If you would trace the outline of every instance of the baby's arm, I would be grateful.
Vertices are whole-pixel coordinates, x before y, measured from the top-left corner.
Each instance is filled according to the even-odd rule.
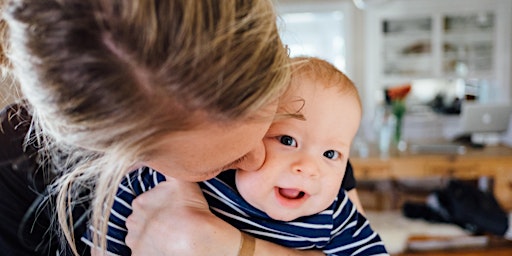
[[[344,191],[340,194],[339,199],[334,210],[334,226],[330,243],[324,248],[324,253],[331,255],[388,255],[384,245],[379,236],[370,226],[369,222],[362,214],[358,212],[356,207],[349,199]]]
[[[179,206],[179,195],[165,188],[170,186],[157,186],[163,189],[157,193],[143,193],[152,189],[159,183],[166,180],[163,175],[146,167],[131,173],[124,179],[119,187],[109,220],[107,251],[114,255],[131,255],[141,251],[145,256],[157,251],[165,255],[174,255],[175,248],[178,240],[190,245],[195,244],[189,248],[182,248],[190,254],[206,255],[201,251],[201,247],[211,253],[212,243],[225,245],[213,247],[228,249],[231,245],[235,246],[234,251],[238,249],[241,232],[212,214],[205,203],[206,211],[198,207],[173,207],[181,212],[187,212],[184,216],[176,216],[172,213],[168,213],[165,211],[173,208],[165,205]],[[319,251],[299,251],[281,246],[259,239],[255,239],[255,246],[254,255],[291,255],[303,256],[325,255]],[[129,236],[138,238],[134,248],[128,247],[134,245],[127,242],[128,234],[127,223],[128,217],[132,220],[137,216],[151,214],[152,209],[145,204],[157,203],[160,209],[154,211],[151,219],[144,219],[138,224],[131,223],[131,227],[138,226],[134,232],[131,228]],[[90,234],[87,234],[81,239],[93,248],[92,240]],[[133,201],[141,195],[145,196],[143,203],[133,204]],[[192,232],[194,237],[187,236],[186,232],[199,228],[200,232]],[[181,194],[188,198],[193,195],[180,189]],[[98,251],[90,250],[93,255],[103,255]],[[155,228],[151,228],[150,224],[157,224]],[[207,239],[196,239],[199,237],[207,237]],[[192,229],[186,227],[189,222]],[[200,240],[200,243],[192,243],[196,240]],[[176,217],[170,220],[169,216]],[[177,239],[171,239],[174,235]],[[133,212],[138,214],[132,214],[132,206]],[[173,219],[176,223],[172,224]]]
[[[126,245],[125,240],[128,231],[126,225],[126,220],[132,212],[131,203],[136,197],[153,188],[159,183],[165,181],[165,176],[147,167],[143,167],[130,173],[124,178],[118,188],[109,219],[107,234],[107,251],[114,255],[132,255],[130,248]],[[89,226],[88,232],[82,237],[82,241],[89,245],[92,248],[94,248],[91,231],[95,227]],[[92,254],[95,255],[95,250],[91,250]]]
[[[253,254],[239,254],[241,238],[241,232],[235,228],[214,215],[210,210],[198,186],[194,183],[182,182],[168,178],[167,182],[162,183],[152,190],[136,198],[133,203],[133,213],[129,218],[127,222],[129,233],[126,240],[134,255],[241,255],[245,256]],[[254,255],[324,255],[319,251],[300,251],[287,248],[255,238]],[[170,194],[174,200],[168,200]]]

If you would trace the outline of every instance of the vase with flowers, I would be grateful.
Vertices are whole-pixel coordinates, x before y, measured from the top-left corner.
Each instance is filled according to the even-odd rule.
[[[403,118],[406,111],[406,105],[405,100],[411,89],[411,84],[405,84],[403,85],[395,86],[386,89],[386,93],[390,103],[391,107],[391,113],[395,116],[396,120],[396,124],[394,132],[394,141],[398,146],[400,150],[406,146],[399,144],[403,144],[402,139],[402,134]]]

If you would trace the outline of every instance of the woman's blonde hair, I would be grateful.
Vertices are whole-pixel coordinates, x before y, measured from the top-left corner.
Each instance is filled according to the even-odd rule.
[[[74,245],[72,209],[78,201],[77,195],[85,190],[93,191],[92,202],[92,223],[104,235],[108,225],[102,217],[111,204],[119,182],[130,167],[147,158],[153,144],[166,134],[191,128],[201,121],[225,123],[250,117],[258,110],[276,99],[283,92],[289,78],[289,57],[278,36],[275,13],[270,0],[11,0],[3,12],[9,28],[1,31],[9,39],[2,44],[14,73],[28,102],[38,143],[43,143],[47,156],[61,176],[53,187],[58,194],[56,205],[60,226],[74,253],[78,254]],[[106,244],[105,236],[95,233],[94,243],[104,249]],[[199,120],[198,116],[206,116],[207,120]]]

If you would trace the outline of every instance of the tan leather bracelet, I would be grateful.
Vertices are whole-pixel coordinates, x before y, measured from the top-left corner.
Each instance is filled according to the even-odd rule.
[[[255,247],[255,238],[243,232],[241,232],[241,236],[240,247],[239,251],[238,256],[252,256],[254,255]]]

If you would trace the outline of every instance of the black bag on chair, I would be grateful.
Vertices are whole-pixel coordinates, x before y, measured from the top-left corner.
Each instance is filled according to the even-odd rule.
[[[433,192],[430,196],[432,200],[428,200],[426,204],[405,203],[403,208],[403,212],[406,217],[415,218],[422,218],[428,221],[453,223],[475,234],[485,233],[489,233],[500,236],[503,236],[509,228],[509,217],[507,212],[500,206],[492,192],[485,192],[480,190],[475,186],[459,180],[451,180],[445,188]]]
[[[486,232],[501,236],[507,231],[509,223],[508,219],[508,215],[499,204],[492,192],[485,192],[480,190],[475,186],[456,180],[452,180],[445,189],[434,192],[441,204],[449,214],[452,222],[472,232]]]

